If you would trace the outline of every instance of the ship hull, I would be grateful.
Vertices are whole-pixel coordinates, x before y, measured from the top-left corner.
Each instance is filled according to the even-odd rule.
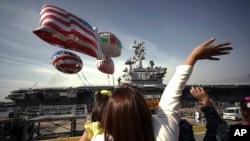
[[[115,89],[111,86],[98,86],[94,87],[81,87],[71,88],[73,87],[65,88],[43,88],[28,90],[30,89],[15,90],[11,92],[12,93],[5,98],[8,99],[15,101],[16,106],[24,108],[30,106],[41,106],[58,105],[62,105],[83,104],[92,104],[94,100],[94,94],[96,91],[105,89],[110,90],[111,90]]]
[[[53,88],[33,89],[32,94],[26,93],[24,97],[20,98],[13,96],[13,93],[7,97],[15,102],[17,106],[24,107],[32,106],[61,105],[84,104],[93,104],[94,100],[94,92],[100,90],[105,89],[113,91],[115,88],[111,86],[103,86],[101,87],[91,87],[91,91],[89,87],[64,88]],[[214,101],[220,101],[233,103],[240,102],[241,99],[250,94],[250,85],[202,85],[206,90],[210,96]],[[133,87],[140,91],[143,95],[146,100],[159,100],[164,90],[165,86],[164,85],[160,87]],[[189,105],[198,101],[190,94],[189,90],[192,85],[188,85],[183,89],[183,94],[180,98],[182,106]],[[68,93],[68,89],[71,89],[71,91],[75,92],[74,95]],[[13,92],[19,92],[17,90]],[[28,89],[27,92],[31,92]]]

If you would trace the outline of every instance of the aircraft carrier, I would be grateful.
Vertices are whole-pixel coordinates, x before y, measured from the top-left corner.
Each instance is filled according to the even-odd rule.
[[[135,40],[132,48],[134,48],[134,54],[124,62],[126,66],[123,70],[124,74],[118,78],[118,86],[90,86],[72,87],[50,88],[30,88],[14,90],[9,94],[6,98],[14,101],[16,105],[22,107],[32,106],[36,106],[43,105],[41,106],[52,105],[61,105],[84,104],[89,104],[93,103],[95,91],[105,89],[113,91],[118,87],[131,86],[136,88],[140,90],[144,96],[148,103],[151,108],[157,108],[158,103],[162,93],[166,85],[162,83],[167,71],[166,67],[155,66],[154,61],[150,59],[148,67],[144,67],[142,63],[145,59],[146,49],[143,42],[138,44]],[[250,84],[219,84],[215,85],[199,85],[203,86],[214,101],[220,101],[233,103],[238,102],[245,96],[250,94]],[[181,99],[183,107],[191,105],[197,101],[190,95],[189,90],[191,86],[187,85],[183,91]]]

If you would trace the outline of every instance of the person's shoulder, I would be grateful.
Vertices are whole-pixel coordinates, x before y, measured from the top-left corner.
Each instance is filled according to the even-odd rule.
[[[85,128],[89,128],[98,127],[99,126],[99,122],[85,122],[84,125]]]
[[[181,119],[179,123],[180,128],[185,130],[182,131],[186,131],[191,132],[189,131],[193,132],[193,129],[191,123],[190,123],[185,119]]]
[[[90,140],[93,141],[104,141],[105,139],[104,138],[104,134],[100,134],[93,136],[94,137]],[[113,140],[112,137],[113,136],[109,136],[108,140]]]
[[[84,124],[86,135],[87,133],[88,140],[91,140],[94,136],[99,134],[103,134],[103,129],[99,127],[100,123],[98,122],[86,122],[85,125]]]
[[[92,141],[104,141],[104,134],[96,134],[98,135],[94,135],[91,140]]]

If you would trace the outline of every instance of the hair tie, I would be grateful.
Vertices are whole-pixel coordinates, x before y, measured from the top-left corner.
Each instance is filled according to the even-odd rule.
[[[101,90],[101,94],[104,95],[111,96],[112,95],[111,91],[107,90]]]
[[[95,93],[95,95],[100,94],[106,96],[111,96],[112,94],[112,92],[108,90],[100,90],[100,91]]]

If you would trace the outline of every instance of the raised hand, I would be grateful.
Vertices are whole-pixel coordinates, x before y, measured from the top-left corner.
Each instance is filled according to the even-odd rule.
[[[211,104],[211,101],[208,95],[204,89],[203,87],[191,87],[190,89],[190,93],[196,98],[200,100],[203,105],[206,106]]]
[[[202,43],[193,49],[193,50],[189,55],[185,61],[185,64],[193,66],[197,60],[205,60],[203,59],[212,60],[220,60],[220,58],[214,56],[226,55],[231,53],[230,51],[234,48],[227,46],[231,44],[230,42],[219,43],[217,44],[212,44],[215,40],[215,38],[212,38]]]

